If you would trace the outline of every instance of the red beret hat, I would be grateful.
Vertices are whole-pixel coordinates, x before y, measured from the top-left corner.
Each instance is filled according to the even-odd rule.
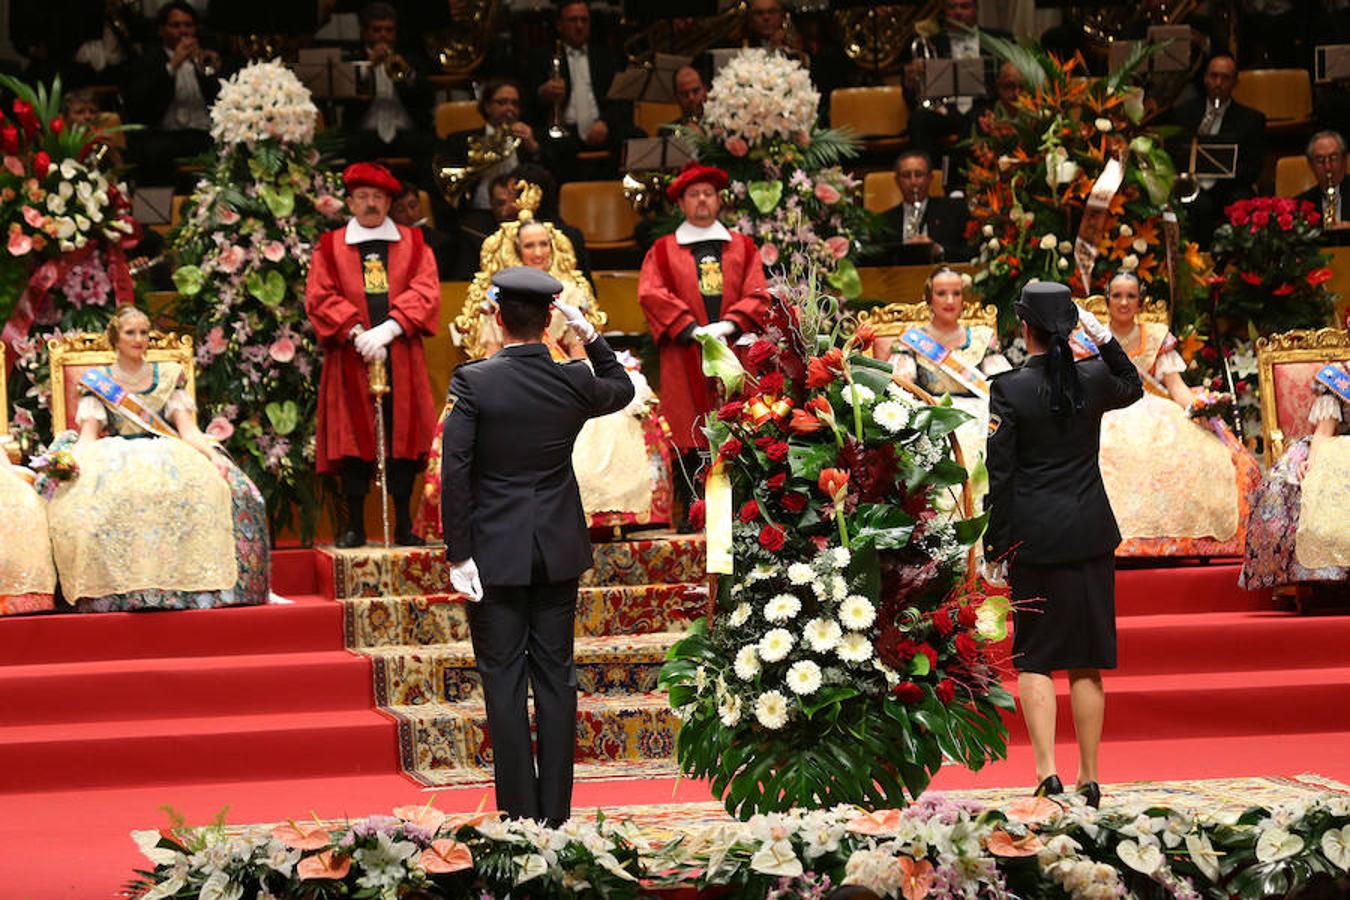
[[[670,184],[667,189],[668,198],[673,202],[677,202],[689,187],[696,183],[704,182],[712,184],[716,190],[725,189],[728,183],[728,177],[726,172],[718,168],[702,165],[695,161],[691,161],[683,167],[678,176]]]
[[[367,187],[384,191],[392,198],[397,197],[401,190],[401,183],[381,164],[365,162],[357,162],[348,166],[343,173],[343,184],[348,193],[360,187]]]

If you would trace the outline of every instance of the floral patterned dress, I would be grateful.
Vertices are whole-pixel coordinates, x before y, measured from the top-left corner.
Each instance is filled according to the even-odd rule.
[[[45,503],[24,474],[31,476],[32,472],[14,467],[4,453],[0,452],[0,574],[0,616],[36,612],[53,609],[56,574],[51,552]]]
[[[245,474],[231,463],[226,478],[200,453],[179,439],[146,436],[90,395],[82,398],[75,421],[99,420],[107,436],[73,448],[80,474],[57,489],[48,510],[53,554],[64,595],[81,613],[152,609],[189,609],[266,603],[269,595],[270,544],[263,498]],[[185,376],[175,363],[154,363],[151,387],[136,393],[148,408],[170,419],[178,410],[196,410],[183,388]],[[69,445],[76,439],[73,431],[57,440]]]
[[[1326,420],[1337,422],[1335,436],[1319,445],[1316,455],[1311,453],[1312,437],[1303,437],[1289,446],[1267,475],[1251,515],[1240,584],[1249,590],[1305,582],[1350,582],[1350,529],[1345,526],[1346,509],[1350,508],[1350,406],[1318,381],[1312,387],[1317,396],[1307,417],[1313,427]],[[1305,477],[1300,481],[1299,470],[1312,454],[1312,461]]]
[[[1240,556],[1245,540],[1245,526],[1261,475],[1257,460],[1220,420],[1192,420],[1173,399],[1148,391],[1133,405],[1104,415],[1102,422],[1100,462],[1103,480],[1124,539],[1117,556]],[[1123,344],[1138,369],[1154,383],[1187,368],[1177,349],[1177,340],[1163,323],[1142,324]]]

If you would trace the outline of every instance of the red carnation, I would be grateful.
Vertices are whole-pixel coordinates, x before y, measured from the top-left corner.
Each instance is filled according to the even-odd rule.
[[[741,453],[743,448],[742,442],[738,439],[733,437],[727,439],[721,446],[719,453],[723,459],[733,459]]]
[[[967,662],[971,662],[978,657],[979,650],[976,641],[967,633],[963,632],[956,637],[955,645],[957,653],[961,659]]]
[[[808,503],[808,498],[803,494],[795,491],[786,493],[781,500],[781,504],[786,511],[793,513],[798,513],[803,511],[806,507]]]
[[[803,435],[812,433],[823,428],[824,424],[820,419],[803,409],[794,409],[787,427],[792,433]]]
[[[963,627],[968,628],[974,627],[977,622],[978,613],[978,609],[976,605],[972,603],[961,607],[958,611],[957,618],[958,623]]]
[[[893,689],[893,694],[897,699],[906,704],[916,704],[922,701],[924,696],[922,688],[913,682],[909,681],[897,683]]]
[[[1333,271],[1328,267],[1320,267],[1309,272],[1306,277],[1307,283],[1311,286],[1317,286],[1323,284],[1333,277]]]
[[[763,376],[760,380],[758,386],[759,390],[765,394],[776,395],[782,393],[784,386],[784,376],[779,372],[773,372]]]
[[[704,525],[706,514],[706,502],[702,499],[698,499],[691,503],[688,510],[687,517],[691,526],[696,529],[701,529]]]
[[[51,169],[51,156],[45,151],[40,151],[33,157],[33,166],[34,174],[40,179],[45,177]]]
[[[1253,273],[1244,271],[1239,273],[1241,279],[1249,285],[1258,286],[1260,285],[1262,280],[1260,275]]]
[[[771,461],[776,462],[781,462],[788,458],[789,450],[789,446],[786,442],[776,441],[768,446],[765,450],[766,454]]]
[[[956,684],[951,678],[944,678],[936,685],[935,692],[936,696],[944,705],[952,702],[955,696]]]
[[[769,477],[765,483],[768,490],[776,492],[782,490],[785,485],[786,477],[785,473],[779,472]]]
[[[761,547],[771,552],[776,552],[784,546],[785,540],[785,534],[781,529],[772,524],[767,524],[761,529],[758,540]]]
[[[934,613],[932,620],[934,625],[941,636],[946,637],[950,635],[955,629],[955,625],[947,609],[943,608]]]
[[[733,421],[739,418],[742,414],[745,405],[743,401],[731,401],[726,404],[718,411],[717,418],[721,421]]]
[[[776,349],[772,343],[766,340],[761,339],[754,342],[746,353],[747,363],[757,371],[762,371],[765,365],[771,361],[776,354]]]
[[[757,501],[752,499],[746,502],[740,510],[738,516],[741,522],[746,523],[752,522],[759,516],[759,507]]]

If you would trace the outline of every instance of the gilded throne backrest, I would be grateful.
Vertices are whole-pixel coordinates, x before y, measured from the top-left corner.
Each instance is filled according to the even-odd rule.
[[[50,362],[52,395],[51,400],[53,431],[75,428],[74,418],[79,400],[79,382],[83,374],[90,369],[111,364],[117,356],[105,333],[77,333],[50,340],[47,344]],[[193,339],[191,335],[152,331],[145,357],[147,362],[176,362],[182,366],[186,375],[186,392],[195,399],[195,375]]]
[[[1165,301],[1145,298],[1142,302],[1136,320],[1140,325],[1151,324],[1163,324],[1171,327],[1171,313],[1169,304]],[[1099,294],[1094,294],[1079,302],[1100,321],[1104,324],[1109,321],[1109,311],[1106,296]]]
[[[469,287],[462,310],[451,325],[452,338],[470,360],[486,355],[480,333],[480,320],[483,315],[492,313],[492,305],[489,296],[492,276],[503,269],[524,264],[519,255],[516,238],[522,222],[507,222],[484,240],[480,253],[480,268]],[[565,288],[576,288],[586,299],[585,316],[598,329],[602,329],[608,320],[606,314],[598,308],[592,287],[578,266],[575,250],[569,237],[551,223],[541,222],[549,233],[553,249],[549,274],[564,284]]]
[[[931,317],[929,305],[925,300],[907,302],[896,302],[860,313],[858,317],[858,325],[871,325],[876,336],[873,353],[879,358],[886,359],[894,342],[911,327],[921,327],[929,323]],[[996,306],[984,304],[979,299],[966,299],[958,322],[963,326],[985,326],[997,333],[998,312]]]
[[[9,412],[7,392],[7,382],[8,368],[6,356],[8,346],[0,341],[0,451],[6,454],[12,463],[16,464],[20,461],[21,455],[18,444],[9,436]]]
[[[1312,384],[1316,372],[1327,363],[1350,360],[1350,332],[1329,328],[1317,330],[1296,330],[1260,338],[1256,345],[1266,463],[1273,464],[1291,443],[1311,433],[1312,427],[1306,419],[1314,398]]]

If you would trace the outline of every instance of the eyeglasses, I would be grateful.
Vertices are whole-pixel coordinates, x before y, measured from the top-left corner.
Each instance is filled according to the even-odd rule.
[[[1331,165],[1339,162],[1344,158],[1344,154],[1339,152],[1330,154],[1313,156],[1311,158],[1311,162],[1316,165]]]

